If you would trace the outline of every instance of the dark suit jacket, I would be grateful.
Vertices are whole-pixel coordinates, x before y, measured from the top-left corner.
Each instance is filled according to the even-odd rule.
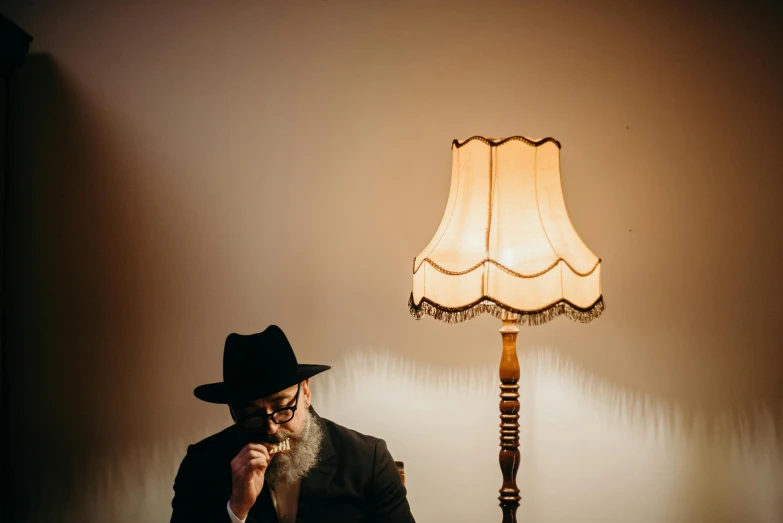
[[[318,464],[301,482],[297,519],[297,523],[414,523],[406,497],[406,492],[395,464],[383,440],[361,434],[313,414],[324,431]],[[234,425],[189,447],[175,479],[171,523],[231,523],[225,507],[232,493],[231,462],[245,444],[238,426]],[[248,515],[247,523],[277,523],[277,517],[266,485]]]

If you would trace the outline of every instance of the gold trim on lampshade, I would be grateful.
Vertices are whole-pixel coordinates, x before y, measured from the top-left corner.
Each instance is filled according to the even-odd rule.
[[[409,301],[410,312],[418,319],[426,314],[450,323],[460,322],[482,313],[489,313],[501,319],[519,323],[542,324],[563,313],[575,321],[588,322],[600,315],[604,308],[600,284],[601,260],[592,253],[577,234],[568,216],[561,187],[559,153],[561,144],[551,137],[538,140],[518,136],[498,140],[476,136],[462,142],[452,142],[452,171],[450,192],[441,224],[427,247],[413,261],[413,288]]]

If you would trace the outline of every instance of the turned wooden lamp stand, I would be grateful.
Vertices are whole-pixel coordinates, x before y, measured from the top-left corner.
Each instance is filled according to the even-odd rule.
[[[520,462],[519,437],[519,391],[520,368],[516,348],[516,340],[519,330],[515,323],[511,321],[503,321],[503,325],[500,330],[503,342],[503,350],[499,368],[500,388],[500,444],[499,461],[503,479],[499,499],[503,515],[503,523],[516,523],[516,512],[521,500],[520,491],[516,482],[516,478]]]
[[[409,301],[410,313],[419,320],[426,314],[449,324],[465,321],[486,312],[502,320],[503,351],[500,364],[500,444],[499,461],[503,479],[499,497],[504,523],[514,523],[521,498],[516,478],[520,463],[519,392],[520,367],[516,349],[518,325],[541,325],[560,315],[585,323],[597,318],[604,309],[600,286],[601,261],[583,243],[570,222],[562,193],[560,171],[560,143],[552,137],[536,140],[520,136],[498,139],[475,136],[464,141],[453,140],[451,187],[442,221],[432,240],[413,261],[413,286]]]

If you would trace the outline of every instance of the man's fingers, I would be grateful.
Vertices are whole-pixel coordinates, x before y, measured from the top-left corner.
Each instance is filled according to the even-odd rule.
[[[269,454],[269,450],[272,445],[259,443],[248,443],[242,450],[246,449],[249,451],[256,451],[264,453]]]
[[[270,461],[265,457],[260,457],[252,460],[247,464],[252,468],[256,468],[265,469]]]
[[[238,455],[233,461],[232,459],[232,464],[237,466],[241,468],[248,464],[258,460],[262,460],[267,463],[271,460],[271,456],[258,451],[251,451],[243,455]]]
[[[270,456],[269,450],[261,444],[250,443],[242,448],[232,461],[238,463],[244,463],[250,460],[264,455],[268,457]]]
[[[234,468],[235,473],[241,476],[246,477],[251,475],[255,471],[263,473],[267,468],[269,461],[267,458],[262,456],[246,462],[245,463],[237,464]]]
[[[261,457],[252,460],[246,464],[243,468],[244,475],[249,476],[255,471],[264,472],[268,465],[268,459]]]

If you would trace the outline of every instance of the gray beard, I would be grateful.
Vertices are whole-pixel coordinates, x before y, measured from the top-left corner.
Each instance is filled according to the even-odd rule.
[[[275,454],[269,464],[265,472],[265,481],[273,487],[280,484],[290,484],[300,481],[318,464],[318,458],[323,436],[323,432],[319,422],[315,418],[309,408],[305,412],[306,417],[302,433],[297,435],[289,431],[278,430],[275,436],[278,443],[290,438],[292,450]]]

